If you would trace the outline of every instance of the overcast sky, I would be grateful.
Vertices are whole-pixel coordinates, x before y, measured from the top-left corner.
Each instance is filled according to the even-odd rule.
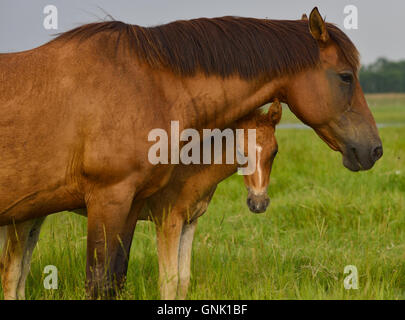
[[[30,49],[49,41],[55,33],[65,31],[85,23],[96,21],[105,17],[104,10],[112,15],[115,19],[134,24],[149,26],[168,22],[179,19],[186,19],[200,17],[211,17],[229,15],[263,18],[286,19],[298,19],[304,12],[308,14],[314,6],[318,6],[322,16],[326,16],[327,21],[335,23],[342,28],[345,15],[343,11],[346,5],[355,5],[358,9],[358,30],[344,30],[357,46],[362,56],[362,63],[369,63],[382,56],[395,60],[405,59],[405,43],[403,33],[405,29],[405,0],[349,0],[249,0],[245,1],[231,0],[60,0],[0,0],[0,52],[9,52]],[[55,5],[58,10],[58,30],[47,30],[42,26],[45,16],[43,12],[45,5]]]

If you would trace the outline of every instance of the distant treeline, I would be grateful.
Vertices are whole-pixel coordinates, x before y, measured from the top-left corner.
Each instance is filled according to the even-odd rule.
[[[401,92],[405,92],[405,60],[397,62],[390,61],[385,58],[379,58],[375,63],[362,67],[360,71],[360,82],[365,93],[374,93],[393,92],[397,93]]]

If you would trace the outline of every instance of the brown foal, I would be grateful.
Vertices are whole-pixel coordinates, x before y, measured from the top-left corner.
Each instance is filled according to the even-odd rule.
[[[219,182],[232,175],[237,171],[238,164],[213,164],[209,165],[181,165],[176,168],[168,185],[147,201],[147,205],[141,218],[151,217],[156,223],[157,238],[159,261],[160,288],[162,299],[185,298],[190,278],[190,265],[191,251],[194,233],[197,225],[197,220],[206,210]],[[272,165],[278,149],[275,133],[275,128],[281,117],[282,109],[279,102],[274,102],[266,115],[255,112],[236,123],[235,127],[245,129],[256,129],[256,169],[253,174],[244,176],[245,184],[248,190],[248,197],[247,201],[250,211],[257,213],[264,212],[269,204],[269,198],[267,193]]]

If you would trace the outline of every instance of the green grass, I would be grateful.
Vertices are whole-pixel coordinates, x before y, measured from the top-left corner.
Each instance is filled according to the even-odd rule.
[[[370,172],[351,173],[341,165],[341,155],[330,150],[312,131],[287,129],[276,131],[280,150],[274,164],[269,192],[272,201],[266,214],[256,215],[251,213],[245,204],[247,194],[240,176],[235,175],[220,184],[206,214],[200,219],[195,238],[192,261],[192,279],[188,299],[405,299],[405,126],[380,129],[385,155]],[[32,267],[27,286],[27,299],[84,299],[86,228],[86,219],[70,213],[61,213],[49,217],[44,225],[38,247],[34,253]],[[154,227],[150,222],[140,222],[137,227],[132,248],[127,284],[121,299],[159,299],[157,282],[158,272]],[[401,96],[392,98],[369,97],[369,102],[378,122],[405,123],[405,98]],[[57,266],[59,273],[59,290],[43,290],[43,268],[49,264]],[[345,265],[356,265],[359,275],[359,290],[345,290],[343,285]],[[285,111],[283,122],[292,122],[292,115]]]

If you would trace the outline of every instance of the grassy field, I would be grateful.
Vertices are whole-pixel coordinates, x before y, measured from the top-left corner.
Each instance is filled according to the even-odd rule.
[[[276,131],[280,150],[274,164],[269,192],[272,202],[267,212],[261,215],[251,214],[245,204],[247,195],[241,177],[236,175],[221,183],[206,214],[200,220],[195,239],[192,263],[192,279],[188,299],[405,299],[405,95],[376,96],[368,96],[368,100],[378,123],[391,124],[396,126],[380,128],[385,154],[370,172],[351,173],[342,166],[340,154],[333,152],[310,130],[283,129]],[[84,299],[86,219],[70,213],[61,213],[49,217],[43,228],[38,246],[34,253],[32,267],[27,286],[27,299]],[[135,233],[126,288],[122,295],[122,299],[159,299],[157,283],[158,271],[154,228],[151,223],[140,222]],[[57,266],[59,273],[59,290],[45,290],[42,284],[44,276],[43,269],[48,264]],[[359,290],[344,290],[343,279],[347,276],[343,272],[346,265],[356,265],[359,275]],[[283,124],[297,121],[291,113],[284,111]]]

